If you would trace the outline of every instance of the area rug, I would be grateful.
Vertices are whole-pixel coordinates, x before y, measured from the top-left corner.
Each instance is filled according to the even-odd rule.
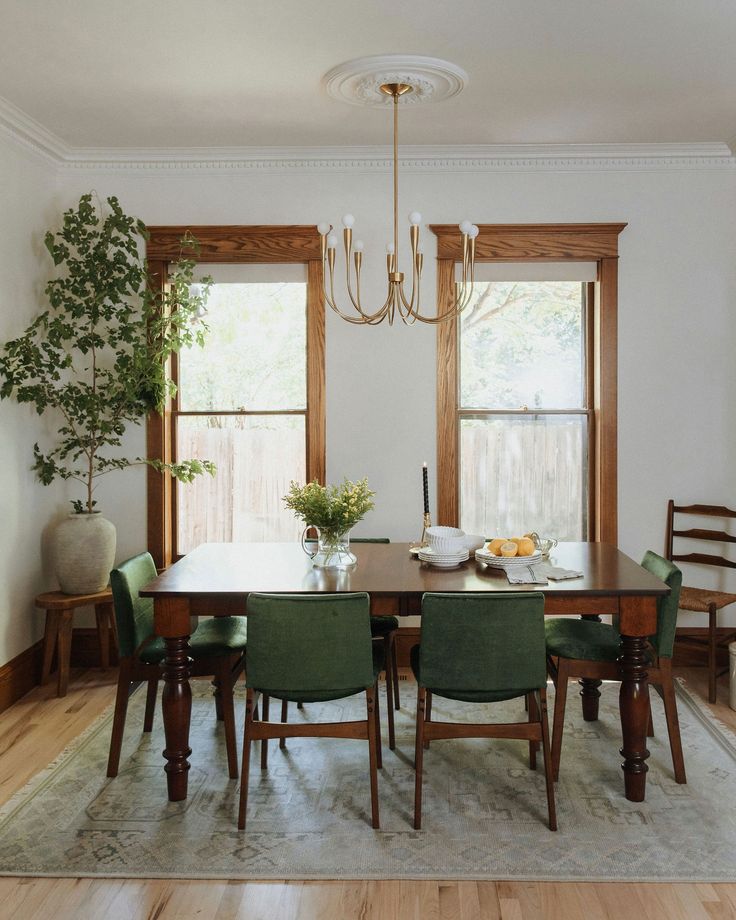
[[[381,831],[370,828],[366,744],[352,740],[292,739],[284,752],[272,741],[268,773],[259,769],[258,745],[254,745],[247,833],[236,830],[238,780],[228,780],[222,726],[216,723],[209,684],[195,681],[189,797],[185,803],[168,803],[162,764],[163,733],[159,714],[152,735],[142,735],[144,693],[135,692],[130,704],[120,774],[114,781],[104,778],[112,715],[106,714],[0,811],[0,875],[242,879],[491,879],[673,881],[736,881],[736,739],[683,687],[677,688],[688,785],[674,783],[663,711],[658,696],[652,694],[656,737],[651,740],[646,803],[630,803],[624,798],[619,754],[618,684],[604,685],[599,722],[583,723],[575,689],[571,686],[557,799],[559,832],[547,830],[543,770],[529,771],[525,742],[496,740],[435,741],[425,757],[424,828],[412,830],[414,684],[404,685],[395,753],[384,747],[384,765],[379,777]],[[358,698],[337,703],[311,704],[291,717],[315,721],[363,716],[363,702]],[[435,716],[473,721],[480,708],[435,698]],[[521,702],[499,704],[497,719],[524,718]],[[243,724],[241,697],[237,723]]]

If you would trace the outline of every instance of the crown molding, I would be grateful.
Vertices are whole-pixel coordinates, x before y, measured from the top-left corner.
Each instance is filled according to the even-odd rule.
[[[385,171],[390,168],[392,152],[389,146],[136,148],[73,147],[8,101],[0,97],[0,130],[60,169],[66,171],[105,171],[156,174],[189,173],[310,173],[326,171]],[[679,170],[736,169],[736,141],[735,137],[730,143],[622,144],[496,145],[400,146],[401,172],[576,171],[629,171],[675,169]]]
[[[44,126],[7,100],[0,96],[0,129],[5,134],[40,156],[48,162],[59,165],[72,156],[71,148],[55,134],[48,130]]]

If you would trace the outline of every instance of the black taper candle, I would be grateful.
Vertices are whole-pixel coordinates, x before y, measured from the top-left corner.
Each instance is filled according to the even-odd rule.
[[[428,480],[428,471],[426,461],[423,465],[423,488],[424,510],[424,514],[429,514],[429,503]]]

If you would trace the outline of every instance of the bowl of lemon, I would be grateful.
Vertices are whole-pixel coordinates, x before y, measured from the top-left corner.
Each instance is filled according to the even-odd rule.
[[[529,534],[522,537],[514,537],[510,538],[500,537],[490,540],[481,548],[476,550],[475,556],[478,561],[490,566],[504,569],[518,565],[528,565],[537,562],[542,558],[542,554]]]

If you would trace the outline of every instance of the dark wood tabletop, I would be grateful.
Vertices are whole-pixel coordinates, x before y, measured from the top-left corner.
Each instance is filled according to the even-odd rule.
[[[632,801],[644,800],[648,753],[646,739],[649,710],[647,639],[657,630],[656,598],[670,593],[666,585],[613,546],[597,543],[562,543],[555,548],[549,561],[554,565],[583,572],[582,577],[536,586],[510,585],[504,572],[471,559],[455,569],[438,569],[420,561],[409,554],[409,544],[353,544],[358,563],[346,570],[316,569],[298,543],[202,544],[142,589],[140,595],[153,598],[155,632],[165,641],[163,716],[166,739],[165,768],[171,802],[186,799],[191,709],[189,638],[192,614],[246,615],[248,594],[255,592],[296,594],[303,593],[366,592],[371,595],[372,613],[380,613],[380,601],[399,598],[397,613],[419,613],[421,596],[424,592],[503,592],[540,590],[545,596],[545,615],[618,615],[621,638],[621,673],[620,706],[623,741],[622,753],[626,795]]]
[[[545,586],[510,585],[504,572],[471,559],[454,569],[440,569],[420,561],[409,554],[409,544],[353,544],[351,548],[358,560],[356,565],[346,570],[316,569],[298,543],[250,543],[238,544],[210,543],[201,545],[155,579],[140,592],[144,597],[242,596],[252,592],[296,593],[363,592],[380,595],[415,595],[427,592],[468,592],[540,590],[547,596],[602,597],[634,595],[667,595],[669,588],[612,545],[597,543],[563,543],[552,551],[550,563],[583,572],[583,577],[556,582],[551,581]]]

